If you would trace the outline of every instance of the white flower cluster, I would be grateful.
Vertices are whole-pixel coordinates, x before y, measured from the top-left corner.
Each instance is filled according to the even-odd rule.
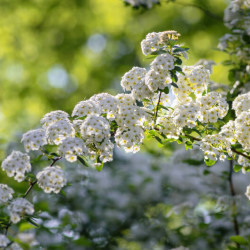
[[[45,191],[43,192],[49,193],[53,192],[55,193],[59,193],[62,187],[66,185],[66,181],[63,170],[58,166],[49,166],[45,168],[42,171],[38,172],[36,176],[38,185],[40,187]]]
[[[238,141],[242,146],[245,151],[249,151],[250,149],[250,109],[247,111],[245,111],[241,113],[240,114],[236,119],[235,122],[235,134]]]
[[[178,101],[179,102],[175,102],[173,106],[174,110],[172,115],[173,117],[174,122],[177,127],[181,127],[182,128],[185,126],[192,128],[196,126],[197,114],[199,110],[199,109],[198,105],[194,102],[182,103]]]
[[[100,114],[100,111],[98,106],[95,101],[91,100],[86,100],[78,103],[74,108],[72,114],[73,118],[75,116],[79,117],[83,117],[92,114]]]
[[[183,71],[184,75],[180,73],[177,74],[178,78],[178,83],[177,81],[178,88],[176,88],[172,87],[172,90],[175,95],[177,99],[183,101],[183,99],[191,101],[190,93],[194,93],[197,97],[201,97],[204,92],[207,92],[207,87],[209,80],[210,76],[210,72],[202,65],[198,65],[196,66],[185,66],[183,67]]]
[[[55,122],[60,120],[64,120],[68,119],[69,115],[65,112],[60,110],[56,111],[53,111],[49,113],[46,114],[41,120],[41,124],[46,128]]]
[[[14,223],[18,223],[21,219],[22,218],[26,215],[31,215],[34,213],[34,209],[33,204],[32,204],[27,200],[23,198],[18,198],[14,200],[13,200],[8,207],[8,209],[10,213],[11,221]]]
[[[166,42],[167,42],[171,40],[178,40],[178,37],[181,35],[175,31],[165,31],[163,32],[154,32],[147,34],[145,39],[141,42],[141,47],[143,54],[147,56],[147,55],[152,53],[161,48],[164,48]]]
[[[237,141],[235,134],[235,125],[234,121],[230,120],[228,123],[221,127],[220,134],[228,141],[232,144],[235,144]]]
[[[74,137],[75,135],[75,131],[73,125],[68,119],[64,119],[66,120],[59,120],[50,125],[46,130],[46,135],[48,140],[52,145],[53,143],[57,145],[61,144],[64,139],[68,137]]]
[[[231,146],[229,142],[221,135],[219,134],[215,134],[217,135],[208,135],[203,138],[201,143],[200,147],[204,152],[204,157],[205,159],[209,159],[213,161],[217,161],[217,157],[219,156],[220,160],[224,160],[227,158],[224,152],[225,150],[230,157],[232,154]]]
[[[118,97],[119,103],[118,108],[118,112],[116,121],[118,125],[118,128],[115,135],[115,140],[118,146],[124,148],[128,152],[135,152],[139,151],[142,141],[144,137],[143,123],[148,119],[147,115],[144,109],[132,104],[133,99],[132,95],[126,94],[119,94]]]
[[[5,173],[10,177],[16,176],[13,178],[19,182],[23,181],[25,177],[25,172],[30,172],[31,170],[30,158],[28,155],[18,151],[12,151],[12,152],[2,163],[2,169],[7,172]]]
[[[6,235],[2,234],[0,234],[0,245],[1,249],[5,248],[10,242],[8,238],[7,239]]]
[[[145,81],[146,69],[137,67],[133,67],[132,69],[123,76],[121,81],[121,85],[123,88],[123,89],[128,91],[131,90],[132,92],[132,96],[135,98],[133,99],[141,100],[145,98],[149,98],[153,96],[154,93],[152,92],[146,84]]]
[[[45,130],[41,129],[37,129],[35,130],[31,130],[23,134],[21,142],[23,143],[25,148],[26,152],[28,152],[31,150],[39,150],[39,148],[47,143],[46,137]]]
[[[66,160],[70,162],[75,162],[77,159],[77,155],[82,155],[87,156],[88,154],[88,150],[86,146],[83,141],[79,138],[73,138],[69,137],[65,139],[64,139],[58,150],[59,154],[63,157],[65,157]]]
[[[219,93],[215,92],[210,92],[203,96],[199,97],[198,96],[197,101],[200,105],[200,109],[198,117],[199,121],[206,123],[213,123],[217,122],[217,121],[220,117],[221,119],[226,116],[229,107],[225,99]]]
[[[15,243],[13,243],[9,246],[8,246],[7,250],[23,250],[23,248],[21,248],[19,244]]]
[[[6,202],[12,199],[13,198],[12,194],[14,193],[14,190],[7,185],[5,184],[0,184],[0,203],[2,202]]]
[[[159,125],[159,131],[165,135],[166,135],[167,138],[172,139],[178,139],[180,134],[181,134],[182,128],[176,125],[172,116],[172,114],[170,111],[169,114],[157,118],[156,124]]]
[[[166,87],[172,82],[171,79],[171,78],[168,72],[161,70],[156,70],[153,68],[151,68],[147,73],[145,78],[145,82],[148,87],[152,92],[157,91],[157,89],[161,89],[162,90]]]
[[[239,95],[234,99],[233,104],[232,106],[236,113],[236,116],[238,116],[244,111],[248,111],[250,108],[250,92],[248,92],[248,93],[240,95]]]
[[[98,106],[99,111],[103,114],[107,114],[107,119],[113,120],[115,117],[116,112],[117,108],[117,101],[115,97],[109,94],[105,93],[99,93],[101,94],[97,94],[91,97],[90,100],[93,101],[98,104],[99,108]]]

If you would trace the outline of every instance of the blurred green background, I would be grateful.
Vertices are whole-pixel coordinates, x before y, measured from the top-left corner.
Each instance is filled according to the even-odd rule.
[[[219,64],[215,68],[212,79],[218,82],[227,83],[227,71],[219,63],[226,57],[223,53],[215,50],[219,39],[226,31],[222,21],[224,8],[228,2],[221,0],[185,0],[174,3],[168,3],[164,1],[148,10],[143,8],[135,9],[130,6],[125,6],[123,0],[0,0],[0,124],[0,136],[3,148],[4,143],[16,139],[17,135],[39,126],[39,121],[44,114],[53,110],[61,109],[70,113],[76,103],[96,93],[103,92],[116,93],[122,91],[119,82],[122,75],[134,66],[146,66],[151,62],[143,56],[140,50],[140,42],[147,33],[174,29],[181,33],[181,41],[191,48],[190,59],[185,63],[190,65],[202,58],[212,59]],[[198,5],[208,10],[219,18],[207,15],[202,9],[189,5]]]

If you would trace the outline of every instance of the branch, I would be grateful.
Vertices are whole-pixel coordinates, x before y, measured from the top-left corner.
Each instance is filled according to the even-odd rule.
[[[155,125],[156,121],[158,113],[160,101],[162,92],[160,92],[157,105],[156,110],[156,111],[154,119],[154,123]]]
[[[186,3],[178,1],[171,1],[173,2],[180,5],[185,6],[187,6],[197,8],[204,12],[207,15],[221,22],[223,22],[223,18],[222,17],[215,14],[214,14],[202,6],[192,3]]]
[[[243,153],[238,151],[235,149],[231,148],[231,150],[237,154],[238,154],[250,160],[250,156],[247,155]]]
[[[22,198],[26,198],[30,192],[37,182],[37,179],[32,182],[30,182],[30,184],[24,195],[23,194]],[[50,165],[51,168],[55,163],[61,159],[62,159],[62,157],[58,157],[58,158],[53,159],[51,164]],[[6,236],[9,228],[12,224],[12,222],[10,221],[5,228],[5,233],[4,233]]]

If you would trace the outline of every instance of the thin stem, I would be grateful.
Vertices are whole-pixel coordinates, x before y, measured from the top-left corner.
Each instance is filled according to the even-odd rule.
[[[33,187],[37,182],[37,180],[36,180],[32,182],[31,181],[30,185],[27,190],[23,196],[23,198],[27,198],[26,197],[32,189]]]
[[[174,3],[184,6],[197,8],[204,12],[207,15],[221,22],[223,22],[223,18],[222,17],[215,14],[214,14],[205,8],[199,5],[191,3],[186,3],[178,1],[174,1]]]
[[[237,220],[237,209],[235,200],[233,199],[232,208],[232,214],[234,229],[236,235],[239,235],[240,233],[239,224]],[[230,191],[232,198],[234,198],[236,194],[235,191],[235,187],[234,189],[232,174],[233,176],[233,160],[230,160],[229,163],[229,175],[228,179],[230,188]],[[240,249],[240,246],[237,242],[237,249]]]
[[[236,153],[250,160],[250,156],[247,155],[241,152],[237,151],[237,150],[232,148],[231,150]]]
[[[30,184],[24,195],[23,194],[22,198],[26,198],[30,192],[37,182],[37,179],[32,182],[30,182]],[[61,159],[63,158],[61,157],[57,157],[59,158],[52,159],[52,164],[51,162],[50,167],[52,167],[55,163]],[[12,225],[12,222],[10,221],[5,228],[5,233],[3,234],[7,235],[9,227]]]
[[[160,92],[157,104],[156,109],[154,120],[154,125],[156,122],[159,109],[160,100],[161,98],[162,92]]]

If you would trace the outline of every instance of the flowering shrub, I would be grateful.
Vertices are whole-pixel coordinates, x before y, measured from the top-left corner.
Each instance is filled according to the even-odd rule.
[[[29,131],[23,135],[22,141],[27,154],[15,150],[2,162],[2,169],[11,177],[18,181],[28,180],[30,185],[25,194],[21,197],[17,195],[7,185],[1,184],[1,201],[8,205],[7,209],[10,216],[0,221],[3,233],[7,234],[9,227],[24,218],[31,222],[35,207],[25,198],[36,184],[47,193],[59,193],[66,184],[66,175],[63,170],[54,164],[64,158],[69,162],[78,161],[86,166],[91,166],[101,171],[104,163],[113,161],[114,144],[128,152],[135,153],[139,151],[145,136],[154,138],[163,145],[173,142],[185,145],[186,149],[192,149],[195,144],[204,152],[205,163],[210,167],[219,159],[224,162],[225,158],[239,163],[234,167],[238,170],[242,169],[243,173],[249,172],[250,166],[249,161],[250,157],[249,152],[250,111],[249,92],[234,97],[213,91],[209,92],[209,80],[210,72],[204,65],[182,66],[183,57],[187,58],[188,49],[178,43],[180,34],[175,31],[160,32],[148,34],[141,44],[143,54],[153,59],[149,69],[134,67],[122,77],[121,85],[125,93],[114,96],[104,93],[95,95],[88,100],[81,101],[74,108],[71,116],[65,112],[60,110],[48,113],[41,120],[42,128]],[[29,151],[39,150],[38,157],[47,159],[51,164],[35,175],[35,171],[31,168]],[[6,236],[1,236],[2,247],[13,246]],[[250,199],[248,185],[246,195]]]

